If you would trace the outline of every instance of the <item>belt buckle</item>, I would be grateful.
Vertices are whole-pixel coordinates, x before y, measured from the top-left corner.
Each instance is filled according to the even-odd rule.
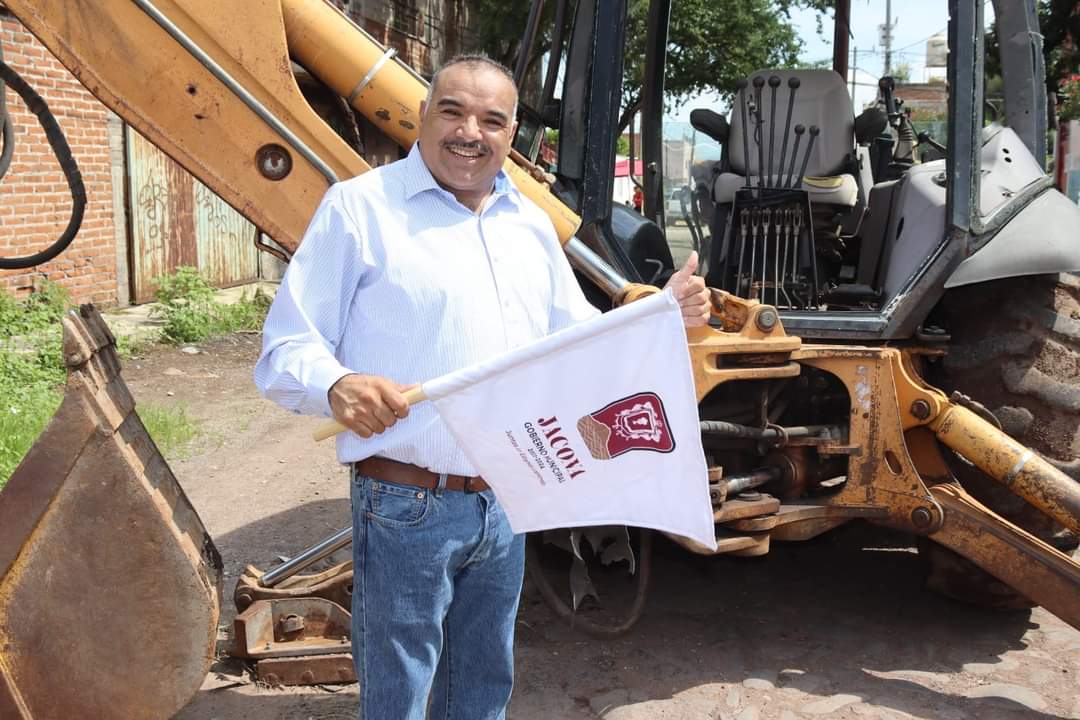
[[[463,490],[467,493],[475,493],[481,491],[478,489],[474,489],[473,484],[479,480],[479,476],[474,476],[470,477],[466,477],[463,486]]]

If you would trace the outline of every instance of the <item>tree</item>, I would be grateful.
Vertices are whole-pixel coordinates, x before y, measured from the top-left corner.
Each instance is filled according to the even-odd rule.
[[[669,25],[665,91],[667,102],[678,102],[698,93],[713,92],[730,97],[737,80],[762,67],[791,67],[796,65],[801,43],[791,23],[790,10],[795,7],[810,7],[822,12],[833,5],[830,0],[673,0]],[[515,64],[531,0],[469,0],[471,16],[484,18],[475,41],[478,48],[512,68]],[[627,39],[624,70],[623,109],[634,108],[639,101],[643,80],[648,0],[629,0]],[[547,2],[536,49],[529,63],[534,72],[539,70],[539,60],[550,46],[555,2]]]
[[[1039,0],[1037,7],[1040,31],[1043,36],[1043,52],[1048,93],[1058,91],[1059,85],[1072,75],[1080,72],[1080,6],[1073,0]],[[996,20],[985,37],[985,71],[988,76],[1001,76],[1001,71]]]
[[[734,93],[737,80],[762,67],[790,67],[795,65],[802,45],[791,23],[790,10],[794,7],[811,7],[821,11],[832,3],[825,0],[673,0],[669,24],[665,93],[667,101],[678,102],[698,93],[713,92],[729,98]],[[628,38],[624,75],[623,108],[633,108],[639,100],[643,81],[648,0],[630,0]]]

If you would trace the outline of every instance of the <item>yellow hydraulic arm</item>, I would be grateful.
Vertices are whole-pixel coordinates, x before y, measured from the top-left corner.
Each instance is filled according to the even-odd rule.
[[[135,415],[106,329],[88,312],[67,322],[69,384],[63,407],[0,498],[0,718],[165,717],[178,710],[197,688],[213,654],[221,567],[208,537]],[[291,60],[303,66],[403,147],[414,141],[426,83],[324,0],[4,0],[7,7],[106,105],[289,251],[293,251],[328,185],[369,170],[369,165],[310,108],[292,75]],[[721,326],[689,333],[700,399],[723,382],[798,375],[801,365],[817,366],[842,378],[851,396],[870,403],[850,416],[850,438],[831,449],[851,456],[846,487],[821,512],[848,512],[923,534],[952,547],[1070,622],[1080,627],[1079,565],[980,506],[945,477],[929,478],[941,464],[925,441],[953,448],[1069,527],[1077,528],[1076,485],[997,431],[907,373],[896,348],[804,345],[785,334],[774,308],[716,293],[713,306]],[[522,190],[546,211],[566,244],[580,222],[528,169],[511,163],[506,167]],[[131,610],[125,625],[107,613],[80,613],[88,597]],[[142,683],[109,681],[173,661],[177,671],[155,673]],[[120,604],[116,590],[130,591],[137,576],[139,594]],[[110,497],[123,499],[122,511],[113,517],[108,511]],[[95,501],[98,514],[88,520],[83,496]],[[111,483],[107,495],[97,489],[103,479]],[[741,354],[753,362],[723,362]],[[124,658],[108,650],[123,643]],[[90,669],[106,679],[93,685]],[[79,587],[65,596],[53,588]],[[84,557],[61,551],[79,547]],[[158,565],[149,556],[160,545]]]

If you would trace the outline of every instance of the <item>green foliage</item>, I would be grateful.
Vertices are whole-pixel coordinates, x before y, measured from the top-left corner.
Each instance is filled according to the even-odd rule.
[[[1043,52],[1047,92],[1059,91],[1059,85],[1080,70],[1080,20],[1080,12],[1077,12],[1075,0],[1038,0],[1037,9],[1040,31],[1043,37]],[[1001,76],[1001,68],[996,19],[985,37],[985,72],[987,76]]]
[[[143,403],[138,406],[137,412],[149,434],[163,455],[168,459],[183,456],[188,447],[201,433],[198,423],[188,416],[186,407],[182,404],[160,405],[153,403]]]
[[[1080,75],[1074,75],[1061,84],[1059,98],[1060,102],[1059,111],[1059,121],[1080,120]]]
[[[669,25],[665,92],[669,101],[677,102],[697,93],[714,92],[729,98],[734,92],[736,80],[764,67],[791,67],[797,65],[797,57],[802,45],[791,22],[789,12],[794,7],[809,7],[821,11],[832,4],[816,0],[719,0],[683,0],[672,4]],[[640,96],[643,81],[648,7],[648,0],[630,0],[628,40],[624,70],[624,107],[632,107]]]
[[[616,153],[623,156],[628,156],[630,152],[630,144],[628,136],[624,135],[619,135],[616,141]]]
[[[19,301],[6,292],[0,292],[0,338],[9,338],[46,330],[57,324],[60,318],[70,305],[70,299],[66,290],[53,282],[45,280],[26,300]]]
[[[204,275],[194,267],[181,267],[173,275],[157,278],[158,288],[155,295],[158,305],[151,312],[151,317],[163,320],[162,337],[165,341],[175,344],[199,342],[240,330],[259,330],[270,304],[270,298],[258,290],[250,300],[246,295],[237,303],[227,306],[214,300],[214,289]]]
[[[46,282],[27,299],[20,302],[7,293],[0,291],[0,488],[5,483],[50,419],[62,397],[61,388],[67,375],[62,358],[62,332],[59,320],[69,305],[68,293],[56,284]]]
[[[4,486],[16,468],[47,424],[61,401],[62,391],[46,385],[33,385],[15,389],[4,381],[0,379],[0,489]],[[6,368],[0,368],[0,373],[5,372]]]
[[[672,4],[669,24],[667,68],[665,86],[668,101],[676,103],[692,95],[710,91],[729,97],[733,92],[735,80],[763,67],[791,67],[796,65],[801,44],[791,23],[790,10],[797,7],[811,8],[822,14],[833,7],[829,0],[681,0]],[[471,49],[482,51],[513,68],[516,61],[531,4],[530,0],[469,0],[470,11],[484,20]],[[638,101],[643,80],[648,7],[648,0],[629,0],[624,69],[623,108],[633,107]],[[539,88],[540,60],[550,47],[553,33],[555,3],[545,3],[536,48],[530,59],[522,93],[523,102],[531,102],[534,89]],[[574,16],[571,12],[566,14],[568,25]]]

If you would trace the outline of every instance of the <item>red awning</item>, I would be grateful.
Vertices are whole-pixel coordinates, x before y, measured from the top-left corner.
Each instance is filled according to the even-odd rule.
[[[627,159],[617,160],[615,164],[615,168],[614,177],[624,177],[628,176],[630,167],[628,157]],[[638,177],[643,176],[643,163],[641,159],[635,160],[634,169],[635,170],[634,175]]]

